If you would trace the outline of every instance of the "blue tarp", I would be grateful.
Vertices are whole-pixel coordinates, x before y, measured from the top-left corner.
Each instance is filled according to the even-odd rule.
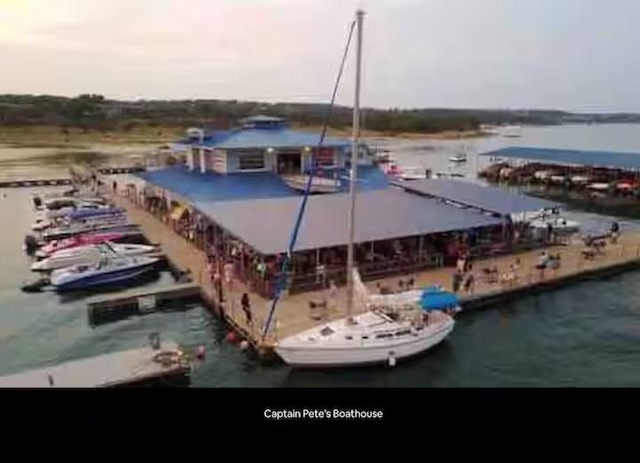
[[[183,198],[192,202],[201,201],[228,201],[267,198],[297,197],[301,195],[286,185],[278,176],[270,172],[219,174],[212,172],[202,173],[180,166],[138,173],[139,177],[150,183],[178,194]]]
[[[561,207],[559,203],[509,192],[501,188],[480,185],[465,181],[444,179],[430,179],[406,181],[402,182],[392,182],[408,191],[454,202],[463,205],[502,215],[506,215],[539,210],[546,208]]]
[[[421,298],[421,307],[425,310],[442,310],[459,307],[459,298],[453,293],[447,292],[440,289],[432,290],[426,289]]]
[[[508,147],[503,149],[482,153],[481,156],[488,156],[500,158],[506,158],[523,159],[548,163],[612,168],[629,169],[640,169],[640,153],[599,151],[588,151],[542,148],[529,147]]]

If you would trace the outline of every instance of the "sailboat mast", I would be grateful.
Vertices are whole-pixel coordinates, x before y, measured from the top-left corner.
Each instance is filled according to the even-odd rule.
[[[355,219],[356,187],[358,168],[359,142],[360,132],[360,86],[361,76],[363,21],[364,11],[358,10],[356,14],[357,39],[356,56],[356,76],[352,131],[353,129],[351,152],[350,198],[348,238],[347,273],[347,314],[350,320],[353,311],[354,289],[354,281],[353,277],[354,261]]]

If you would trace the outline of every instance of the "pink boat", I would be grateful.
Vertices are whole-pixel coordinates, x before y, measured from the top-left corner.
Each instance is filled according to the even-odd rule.
[[[116,241],[122,237],[123,233],[97,233],[95,234],[88,234],[80,235],[60,240],[55,240],[48,243],[37,251],[36,256],[40,258],[45,258],[57,251],[88,245],[99,244],[110,241]]]

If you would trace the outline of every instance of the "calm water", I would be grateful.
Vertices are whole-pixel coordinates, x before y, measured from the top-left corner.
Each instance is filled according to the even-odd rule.
[[[420,358],[392,369],[359,369],[329,372],[293,371],[284,366],[262,367],[224,341],[224,332],[216,320],[200,307],[184,312],[154,314],[92,328],[88,326],[84,300],[62,300],[53,294],[24,294],[19,291],[20,282],[30,278],[29,264],[21,248],[23,237],[34,217],[29,207],[30,192],[23,190],[5,190],[7,197],[0,199],[0,218],[5,224],[9,217],[13,226],[5,227],[0,245],[4,264],[0,272],[0,375],[25,369],[137,346],[144,342],[151,331],[158,331],[192,349],[203,344],[207,347],[207,356],[194,373],[194,386],[291,387],[384,387],[557,386],[640,386],[640,273],[632,273],[525,299],[499,308],[471,314],[459,318],[456,329],[445,344]],[[526,129],[522,139],[485,139],[468,142],[470,153],[510,144],[572,148],[614,149],[640,152],[640,126],[571,126],[563,127]],[[455,150],[456,143],[431,143],[408,141],[388,144],[403,164],[443,170],[447,167],[447,159]],[[572,211],[588,228],[597,229],[608,225],[608,218]],[[623,221],[623,228],[640,228],[639,222]],[[165,276],[150,284],[166,284],[170,279]],[[0,149],[0,158],[7,159],[6,153]]]

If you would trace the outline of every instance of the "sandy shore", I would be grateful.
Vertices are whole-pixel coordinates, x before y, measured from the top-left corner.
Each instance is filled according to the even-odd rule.
[[[45,147],[71,148],[75,146],[83,146],[97,144],[144,144],[159,145],[172,142],[184,135],[184,129],[176,127],[156,127],[140,126],[128,131],[101,131],[95,130],[85,131],[76,128],[68,129],[47,126],[9,127],[0,126],[0,143],[32,148]],[[447,131],[435,133],[398,133],[378,131],[362,130],[362,136],[366,139],[378,138],[397,139],[450,140],[486,136],[483,132],[478,130],[468,131]],[[351,132],[349,128],[343,129],[329,129],[328,136],[351,137]],[[297,129],[315,132],[320,132],[322,127],[312,126],[296,126]]]
[[[363,130],[361,134],[363,138],[378,138],[401,139],[434,140],[451,140],[471,138],[477,138],[487,136],[485,132],[479,130],[459,131],[446,131],[431,133],[409,132],[393,132],[381,131]],[[327,133],[329,136],[344,137],[351,137],[351,128],[339,129],[330,128]],[[308,131],[315,131],[320,132],[322,128],[317,126],[297,126],[298,129]]]
[[[95,130],[85,131],[76,128],[68,129],[57,127],[40,126],[28,127],[6,127],[0,126],[0,143],[11,144],[22,147],[48,147],[71,148],[75,146],[81,146],[99,144],[148,144],[159,145],[172,142],[184,135],[184,129],[169,127],[141,127],[128,131],[99,131]]]

